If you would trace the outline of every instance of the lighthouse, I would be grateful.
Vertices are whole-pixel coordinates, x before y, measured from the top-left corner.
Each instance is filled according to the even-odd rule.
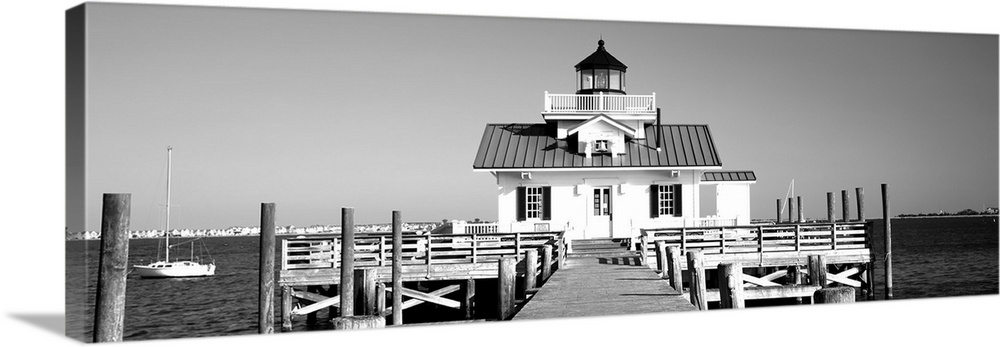
[[[626,65],[610,53],[603,39],[598,41],[596,50],[575,65],[576,83],[573,94],[555,94],[545,91],[541,123],[492,123],[486,125],[473,165],[473,171],[490,173],[496,178],[498,211],[497,230],[501,232],[565,231],[568,239],[609,238],[636,238],[640,228],[749,224],[749,190],[757,178],[752,171],[724,171],[708,124],[663,124],[658,121],[657,94],[626,94]],[[700,208],[700,196],[703,185],[718,196],[716,209],[703,214]]]

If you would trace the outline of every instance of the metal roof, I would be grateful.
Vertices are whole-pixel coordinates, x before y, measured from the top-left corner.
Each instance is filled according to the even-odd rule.
[[[624,155],[595,154],[589,159],[582,153],[576,153],[574,144],[555,138],[555,129],[546,124],[487,124],[473,165],[474,169],[620,168],[716,167],[721,167],[721,162],[707,125],[662,125],[662,151],[656,152],[655,133],[656,125],[647,126],[644,130],[646,139],[632,139],[626,142]]]
[[[747,181],[756,181],[756,177],[753,171],[708,171],[703,173],[702,178],[702,182],[724,182]]]
[[[614,68],[617,70],[625,71],[627,69],[626,65],[608,53],[604,47],[604,41],[599,39],[597,50],[589,56],[574,66],[577,70],[599,68]]]

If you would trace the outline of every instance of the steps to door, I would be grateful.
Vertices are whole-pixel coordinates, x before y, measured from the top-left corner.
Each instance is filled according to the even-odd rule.
[[[601,257],[624,256],[633,256],[638,253],[630,250],[631,243],[631,239],[625,238],[602,238],[600,239],[584,239],[571,241],[571,250],[568,255],[570,257]]]

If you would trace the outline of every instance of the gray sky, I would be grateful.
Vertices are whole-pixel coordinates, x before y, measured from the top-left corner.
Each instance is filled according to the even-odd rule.
[[[894,214],[997,206],[998,177],[997,36],[973,35],[473,17],[99,4],[89,11],[87,230],[98,230],[101,192],[132,192],[132,228],[143,229],[161,227],[166,145],[174,146],[172,227],[209,228],[258,224],[260,202],[276,202],[279,225],[338,224],[341,206],[354,206],[358,223],[386,222],[392,209],[402,210],[405,220],[496,219],[495,180],[487,173],[472,173],[471,166],[485,123],[541,122],[542,92],[573,93],[575,64],[591,53],[602,35],[608,50],[627,65],[629,94],[656,94],[666,124],[709,124],[725,169],[749,169],[758,173],[751,200],[753,218],[773,218],[775,198],[782,198],[792,178],[811,218],[825,215],[825,193],[864,187],[870,217],[879,217],[879,183],[891,184]],[[68,220],[71,231],[83,222]]]

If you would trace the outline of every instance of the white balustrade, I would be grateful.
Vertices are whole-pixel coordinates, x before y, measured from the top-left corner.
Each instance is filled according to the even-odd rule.
[[[452,232],[455,234],[494,234],[499,232],[497,223],[453,223],[453,228]]]
[[[607,94],[589,95],[565,94],[549,94],[545,92],[544,113],[566,113],[570,114],[607,113],[642,114],[656,114],[655,93],[651,95],[611,95]]]

